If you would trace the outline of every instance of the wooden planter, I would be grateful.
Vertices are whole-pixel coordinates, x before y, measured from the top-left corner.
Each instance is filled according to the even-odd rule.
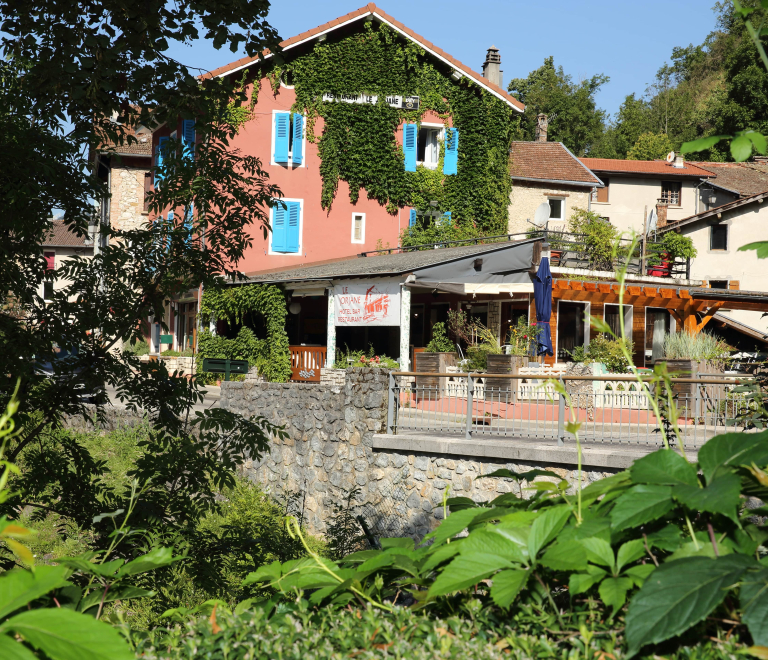
[[[519,368],[526,365],[528,361],[528,356],[518,356],[502,354],[487,354],[487,373],[492,374],[518,374]],[[516,399],[517,387],[516,379],[496,378],[491,379],[486,379],[485,388],[485,400],[494,401],[492,400],[511,402]]]
[[[680,378],[695,378],[697,374],[721,374],[723,369],[703,360],[698,361],[687,359],[668,359],[658,361],[666,363],[668,372]],[[694,383],[673,383],[672,392],[678,396],[678,406],[682,408],[685,404],[686,400],[690,402],[688,406],[692,406],[698,389],[701,397],[712,399],[725,397],[724,385],[698,385]]]
[[[415,371],[429,373],[445,373],[448,366],[455,366],[458,358],[457,353],[441,353],[419,352],[414,354]],[[439,398],[447,391],[447,378],[439,378],[435,376],[416,376],[417,398]]]

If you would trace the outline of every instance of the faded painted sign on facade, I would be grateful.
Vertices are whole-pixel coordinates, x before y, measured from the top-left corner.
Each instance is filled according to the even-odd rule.
[[[400,285],[398,281],[385,281],[379,282],[371,281],[346,283],[334,286],[335,309],[337,326],[400,326]]]

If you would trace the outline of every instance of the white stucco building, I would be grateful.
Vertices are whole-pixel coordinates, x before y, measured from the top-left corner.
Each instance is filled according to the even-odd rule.
[[[704,211],[669,225],[662,231],[676,231],[691,238],[699,254],[692,263],[691,278],[706,280],[709,286],[717,289],[763,291],[768,291],[768,260],[759,260],[755,251],[739,251],[740,247],[753,242],[768,239],[768,190]],[[718,312],[758,330],[768,331],[768,317],[764,318],[762,312],[741,310],[729,312],[725,307]]]

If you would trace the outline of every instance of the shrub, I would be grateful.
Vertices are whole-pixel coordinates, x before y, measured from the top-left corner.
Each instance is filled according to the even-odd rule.
[[[524,317],[520,317],[516,325],[511,328],[507,339],[510,354],[518,356],[534,355],[538,344],[537,338],[542,329],[537,325],[529,325]]]
[[[571,354],[573,361],[582,363],[595,362],[604,364],[610,373],[626,373],[629,363],[622,350],[622,339],[610,339],[603,334],[599,334],[591,339],[587,347],[577,346]],[[630,355],[633,351],[633,344],[628,338],[623,341]]]
[[[399,363],[395,360],[384,355],[375,355],[372,343],[367,352],[362,350],[352,351],[347,346],[345,351],[337,351],[336,359],[333,368],[336,369],[345,369],[351,367],[360,367],[396,369],[399,368]]]
[[[124,352],[138,356],[146,355],[149,354],[150,348],[149,344],[144,340],[140,340],[138,341],[133,341],[124,344],[123,349]]]
[[[730,348],[724,341],[705,331],[693,334],[684,331],[666,334],[664,341],[664,353],[666,358],[673,359],[705,360],[723,366],[730,355]]]
[[[451,352],[455,351],[455,347],[447,335],[446,330],[445,323],[441,322],[436,322],[433,327],[433,335],[432,339],[426,347],[428,352]]]
[[[569,223],[570,232],[581,235],[577,240],[583,243],[583,251],[585,256],[590,262],[590,269],[608,271],[613,270],[613,247],[620,235],[619,230],[597,214],[597,213],[574,207]]]
[[[256,366],[260,374],[264,375],[270,382],[286,382],[291,374],[289,362],[287,372],[282,359],[275,361],[272,355],[268,340],[257,338],[250,328],[242,326],[235,338],[231,339],[212,334],[207,330],[201,333],[198,340],[198,357],[196,371],[205,382],[212,382],[222,377],[218,374],[206,374],[203,370],[203,358],[217,358],[240,359],[248,360],[250,366]]]

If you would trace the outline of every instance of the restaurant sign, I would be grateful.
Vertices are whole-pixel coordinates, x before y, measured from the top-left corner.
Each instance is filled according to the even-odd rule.
[[[371,280],[363,282],[348,282],[334,286],[334,306],[337,326],[400,326],[400,281],[384,280],[377,282]]]
[[[370,104],[374,105],[378,103],[379,96],[374,94],[338,94],[324,93],[322,99],[325,102],[343,102],[357,104]],[[420,100],[418,96],[385,95],[385,103],[391,107],[406,110],[418,110],[420,106]]]

